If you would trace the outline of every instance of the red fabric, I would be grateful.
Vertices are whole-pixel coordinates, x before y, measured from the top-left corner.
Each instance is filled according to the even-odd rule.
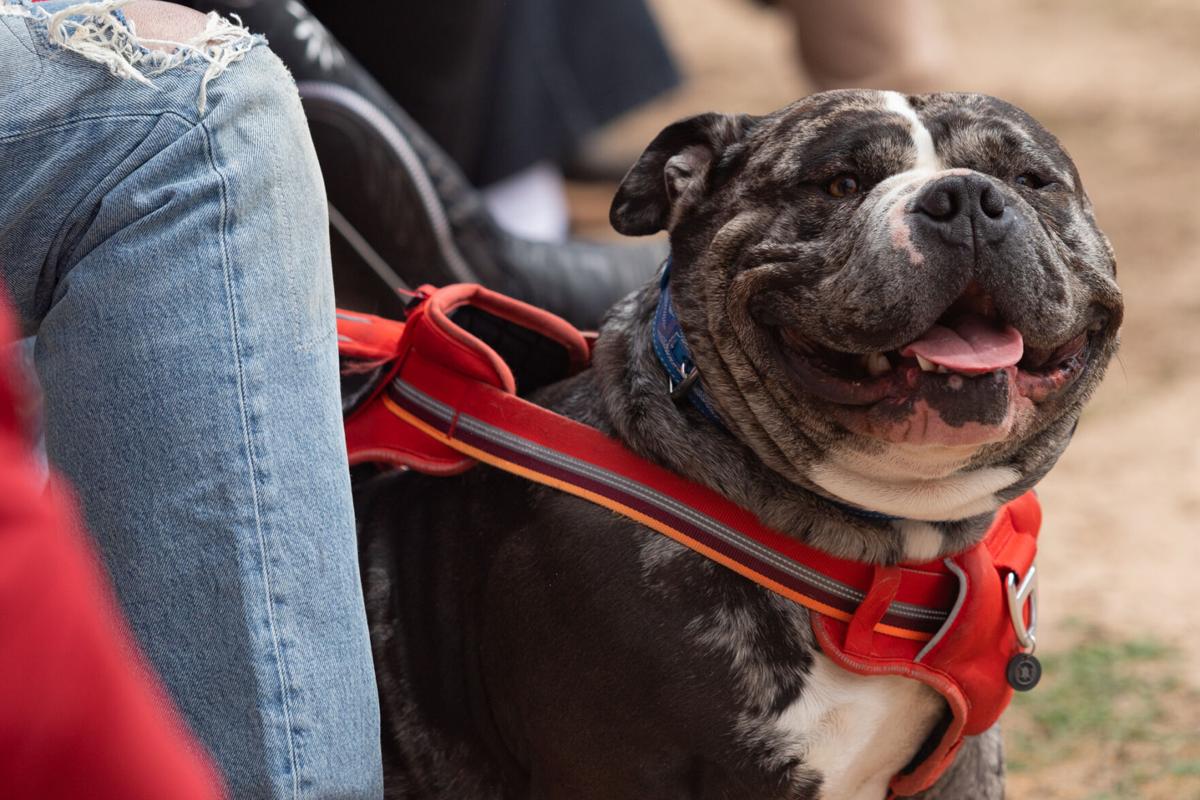
[[[125,628],[96,558],[83,534],[68,493],[57,485],[50,491],[43,489],[28,442],[22,436],[18,411],[21,394],[11,357],[13,330],[4,301],[0,300],[0,424],[0,788],[5,800],[77,798],[100,800],[210,800],[224,795],[219,774],[185,728]]]
[[[473,284],[458,284],[439,289],[420,287],[428,299],[414,307],[405,323],[357,312],[338,311],[339,350],[344,357],[362,360],[396,360],[377,388],[377,394],[402,366],[399,354],[411,352],[429,355],[460,374],[511,393],[517,390],[511,370],[491,348],[450,321],[449,316],[457,308],[468,303],[500,318],[539,331],[566,347],[570,372],[581,370],[590,360],[590,345],[576,329],[552,314]],[[372,462],[411,467],[425,473],[445,476],[459,473],[473,466],[475,461],[409,427],[395,424],[395,416],[379,402],[363,402],[345,423],[349,463]]]
[[[1006,681],[1006,664],[1020,649],[1009,615],[1004,580],[1010,570],[1023,576],[1033,562],[1042,512],[1032,491],[999,510],[984,543],[951,559],[966,577],[960,613],[949,621],[940,640],[917,662],[922,644],[875,634],[866,648],[851,639],[852,625],[814,613],[812,626],[824,653],[842,668],[863,675],[899,674],[925,683],[944,695],[954,718],[936,748],[912,773],[895,777],[890,788],[899,796],[913,795],[931,786],[952,763],[964,736],[981,734],[995,723],[1011,701],[1013,690]]]
[[[451,368],[443,367],[438,353],[412,351],[407,353],[398,376],[459,410],[540,445],[618,473],[632,481],[684,501],[689,506],[712,517],[788,558],[808,565],[848,585],[866,589],[872,586],[876,569],[870,564],[836,558],[763,525],[753,514],[711,490],[638,457],[615,440],[590,427],[562,417],[507,393],[503,389],[466,378]],[[957,594],[957,581],[939,564],[900,567],[902,578],[894,599],[909,603],[948,606]],[[409,438],[429,437],[393,416],[386,424],[388,435],[404,427]]]
[[[457,412],[470,416],[576,460],[594,464],[675,499],[714,518],[775,551],[863,591],[867,598],[845,619],[814,611],[811,624],[824,653],[843,668],[863,675],[900,675],[928,684],[947,700],[953,720],[930,754],[912,772],[896,776],[890,784],[895,795],[912,795],[932,785],[952,762],[965,736],[979,734],[991,727],[1012,699],[1005,668],[1019,648],[1008,611],[1004,582],[1009,571],[1025,576],[1034,558],[1042,513],[1032,492],[1000,509],[983,543],[942,563],[880,567],[837,559],[763,526],[753,515],[714,492],[645,461],[597,431],[515,397],[512,374],[491,347],[453,325],[446,312],[465,302],[483,302],[506,309],[503,317],[577,349],[585,363],[591,345],[563,331],[563,321],[488,292],[457,286],[435,291],[410,316],[403,336],[395,339],[394,365],[375,398],[384,402],[369,402],[349,422],[360,447],[374,441],[403,442],[395,461],[422,470],[422,458],[458,458],[461,470],[474,463],[459,450],[453,426],[447,431],[430,426],[444,441],[434,438],[385,406],[384,386],[395,376]],[[957,611],[942,627],[932,644],[903,637],[904,632],[879,626],[893,600],[948,609],[957,601]],[[572,492],[578,488],[514,465],[499,460],[496,465]],[[594,493],[587,498],[623,514],[627,511]],[[402,450],[422,456],[406,462]],[[780,588],[758,579],[761,584],[786,595]],[[489,460],[493,456],[475,449],[476,456]],[[654,519],[634,517],[654,527]]]
[[[531,441],[613,471],[678,499],[793,560],[804,563],[850,586],[871,587],[876,573],[871,565],[838,559],[762,525],[753,514],[716,493],[644,460],[599,431],[555,414],[514,396],[512,374],[489,346],[454,325],[447,314],[463,302],[487,301],[486,310],[563,343],[572,355],[570,371],[585,366],[590,348],[564,321],[519,302],[476,287],[452,286],[437,290],[426,287],[430,297],[410,313],[403,337],[396,339],[395,363],[379,386],[375,399],[364,402],[346,423],[350,461],[374,460],[408,467],[432,474],[458,473],[476,463],[456,449],[434,439],[395,416],[379,399],[388,381],[398,376],[465,414],[480,418]],[[904,566],[894,599],[904,602],[946,607],[957,594],[957,581],[940,564]],[[346,355],[358,350],[356,325],[339,323],[339,335]],[[374,324],[385,327],[398,324],[381,319]]]
[[[362,361],[386,360],[395,356],[399,349],[399,342],[404,330],[404,323],[366,314],[338,309],[336,316],[340,355]]]

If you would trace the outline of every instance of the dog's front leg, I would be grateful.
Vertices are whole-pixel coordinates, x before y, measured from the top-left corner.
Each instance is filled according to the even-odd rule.
[[[917,796],[921,800],[1003,800],[1005,783],[1003,743],[999,723],[977,737],[967,737],[954,763],[933,787]]]

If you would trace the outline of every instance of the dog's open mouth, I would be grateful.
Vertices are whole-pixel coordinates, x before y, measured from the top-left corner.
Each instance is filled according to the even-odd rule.
[[[863,354],[837,351],[806,339],[793,328],[778,328],[794,377],[803,390],[840,407],[838,415],[842,422],[859,432],[894,442],[950,444],[977,444],[1006,438],[1019,412],[1064,390],[1080,376],[1086,364],[1090,335],[1103,327],[1099,323],[1053,347],[1041,349],[1026,346],[1019,331],[996,317],[988,299],[975,296],[958,300],[932,327],[916,339],[890,351]]]

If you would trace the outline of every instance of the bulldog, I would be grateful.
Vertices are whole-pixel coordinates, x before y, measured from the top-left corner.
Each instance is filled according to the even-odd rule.
[[[658,280],[616,304],[602,326],[591,369],[540,391],[534,401],[613,436],[639,455],[722,494],[775,529],[836,556],[877,564],[922,562],[960,552],[981,540],[998,506],[1032,488],[1060,456],[1116,348],[1122,309],[1112,248],[1098,228],[1075,166],[1057,140],[1026,113],[996,98],[972,94],[904,95],[857,90],[819,93],[766,116],[704,114],[679,121],[659,133],[625,178],[612,204],[611,223],[629,236],[669,231],[673,305],[709,408],[685,401],[653,350],[653,320],[661,292]],[[839,669],[815,644],[807,611],[641,525],[569,495],[481,465],[453,479],[393,472],[357,486],[364,582],[381,696],[387,795],[394,798],[557,798],[610,800],[656,798],[883,800],[889,779],[911,761],[947,713],[938,693],[904,676],[858,676]],[[967,739],[953,765],[923,797],[1002,798],[1003,762],[999,732]]]

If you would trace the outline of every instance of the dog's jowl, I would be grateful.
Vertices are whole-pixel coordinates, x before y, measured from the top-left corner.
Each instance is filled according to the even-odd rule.
[[[610,310],[588,369],[532,396],[537,403],[607,433],[638,455],[727,497],[776,531],[840,558],[873,565],[878,575],[901,563],[937,563],[978,545],[1000,507],[1026,493],[1054,465],[1115,350],[1122,311],[1111,248],[1097,227],[1077,170],[1056,139],[1026,114],[1002,101],[978,95],[838,91],[814,95],[766,117],[704,114],[670,125],[652,142],[620,186],[610,215],[617,230],[634,236],[669,231],[671,251],[665,274]],[[381,694],[389,797],[638,800],[657,798],[883,800],[893,779],[927,755],[951,714],[943,695],[898,668],[891,674],[853,674],[814,633],[809,610],[624,516],[511,474],[481,465],[453,478],[392,473],[358,487],[364,577]],[[1004,794],[999,731],[969,737],[925,797],[999,800]],[[668,374],[654,337],[669,322],[689,363],[690,383]]]

